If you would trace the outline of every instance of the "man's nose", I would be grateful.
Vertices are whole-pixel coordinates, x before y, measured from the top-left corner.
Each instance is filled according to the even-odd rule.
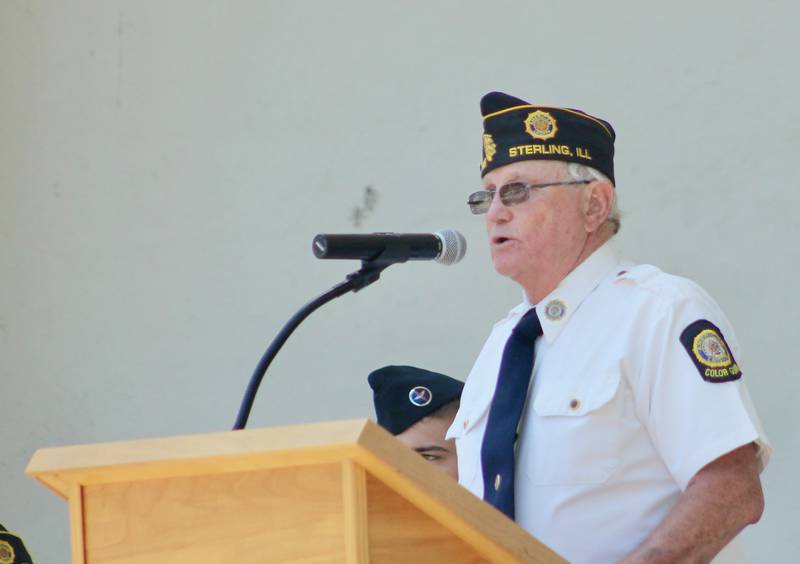
[[[490,203],[489,209],[487,210],[486,217],[487,222],[494,223],[498,223],[508,221],[512,214],[511,210],[507,206],[503,204],[499,195],[496,192]]]

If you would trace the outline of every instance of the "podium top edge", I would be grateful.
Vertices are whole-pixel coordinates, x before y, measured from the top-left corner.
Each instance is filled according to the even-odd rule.
[[[350,445],[355,447],[363,432],[378,425],[367,418],[326,422],[250,429],[202,434],[174,436],[56,447],[41,448],[36,451],[29,462],[25,473],[36,478],[51,473],[61,474],[96,468],[106,468],[121,465],[164,463],[179,461],[255,455]]]

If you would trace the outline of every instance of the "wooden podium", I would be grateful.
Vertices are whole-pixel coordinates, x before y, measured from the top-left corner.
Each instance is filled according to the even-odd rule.
[[[291,562],[310,564],[334,562],[359,563],[428,563],[525,562],[552,563],[565,561],[496,510],[471,494],[368,419],[80,446],[40,449],[31,458],[27,472],[69,502],[73,563],[238,563]]]

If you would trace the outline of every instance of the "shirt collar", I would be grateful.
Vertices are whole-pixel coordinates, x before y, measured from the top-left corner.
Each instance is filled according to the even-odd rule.
[[[613,271],[619,268],[620,262],[610,244],[606,242],[568,274],[554,290],[537,304],[537,314],[541,323],[544,337],[548,343],[554,341],[573,314],[588,295]],[[523,303],[512,311],[521,315],[534,306],[525,295]]]

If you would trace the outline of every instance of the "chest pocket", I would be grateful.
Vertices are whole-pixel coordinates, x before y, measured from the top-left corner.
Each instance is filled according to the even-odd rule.
[[[482,484],[481,461],[480,457],[482,441],[491,401],[491,396],[476,397],[476,401],[466,401],[462,396],[462,404],[455,418],[448,437],[456,439],[458,457],[459,483],[476,493],[476,495],[482,495]]]
[[[586,378],[571,389],[561,387],[557,390],[541,390],[526,421],[519,456],[528,479],[536,486],[594,484],[605,482],[619,466],[625,427],[625,387],[620,385],[620,373],[608,372]]]

